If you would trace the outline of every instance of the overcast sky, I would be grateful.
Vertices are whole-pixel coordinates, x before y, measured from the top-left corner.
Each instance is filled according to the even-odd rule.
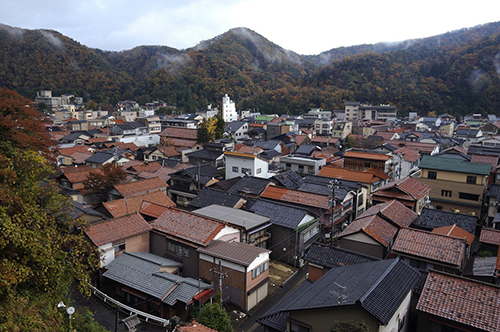
[[[245,27],[253,30],[281,47],[302,54],[318,54],[336,47],[357,45],[365,43],[392,42],[432,36],[454,30],[491,22],[500,21],[500,0],[459,1],[437,0],[406,1],[402,0],[352,0],[348,1],[330,0],[236,0],[232,1],[216,0],[25,0],[3,0],[0,4],[0,23],[26,29],[48,29],[55,30],[89,47],[116,51],[127,50],[140,45],[162,45],[182,49],[194,46],[201,41],[212,38],[236,27]]]

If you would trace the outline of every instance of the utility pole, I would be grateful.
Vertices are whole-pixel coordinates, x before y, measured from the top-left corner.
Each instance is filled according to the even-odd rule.
[[[222,296],[223,288],[222,290],[223,280],[224,278],[228,277],[227,273],[223,273],[222,270],[221,262],[219,259],[219,271],[215,271],[215,268],[213,272],[219,276],[219,289],[221,293],[221,300],[220,305],[222,308]]]
[[[338,188],[339,182],[337,179],[334,179],[329,182],[328,187],[332,189],[331,203],[332,207],[331,219],[330,244],[333,245],[333,237],[334,225],[335,213],[336,203],[335,190]]]

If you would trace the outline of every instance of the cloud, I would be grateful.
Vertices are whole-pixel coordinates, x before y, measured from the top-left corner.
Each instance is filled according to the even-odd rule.
[[[42,35],[55,49],[60,50],[64,45],[63,41],[62,41],[57,37],[55,35],[48,31],[43,30],[39,30]]]

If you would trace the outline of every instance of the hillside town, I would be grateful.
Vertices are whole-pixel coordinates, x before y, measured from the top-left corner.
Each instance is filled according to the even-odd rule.
[[[83,98],[70,95],[56,97],[46,90],[38,92],[34,103],[46,106],[47,128],[54,142],[57,164],[56,181],[62,193],[71,198],[74,207],[72,231],[81,231],[100,254],[100,267],[93,286],[94,297],[119,307],[126,316],[122,325],[132,332],[139,324],[152,324],[166,331],[213,331],[192,320],[192,312],[220,295],[235,331],[327,331],[338,322],[364,323],[370,331],[500,331],[500,163],[500,118],[490,114],[474,114],[458,119],[448,114],[417,114],[412,112],[402,119],[396,106],[346,102],[344,109],[329,111],[318,109],[305,110],[304,115],[262,114],[255,110],[238,110],[232,98],[225,94],[219,104],[185,115],[160,100],[141,105],[131,100],[119,102],[113,111],[86,109]],[[224,121],[223,137],[202,141],[199,130],[217,116]],[[125,176],[105,188],[89,180],[109,177],[120,170]]]

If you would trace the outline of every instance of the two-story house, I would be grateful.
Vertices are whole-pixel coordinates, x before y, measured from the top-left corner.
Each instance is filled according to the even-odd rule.
[[[462,212],[480,216],[485,192],[486,192],[491,165],[457,160],[458,159],[430,156],[423,156],[420,164],[421,172],[418,180],[422,183],[432,188],[429,195],[431,200],[430,207],[443,210],[457,212]]]
[[[269,173],[269,162],[265,159],[257,155],[251,154],[247,154],[235,152],[225,151],[224,153],[226,166],[225,177],[226,180],[247,175],[248,176],[263,178],[268,178],[275,174]]]

